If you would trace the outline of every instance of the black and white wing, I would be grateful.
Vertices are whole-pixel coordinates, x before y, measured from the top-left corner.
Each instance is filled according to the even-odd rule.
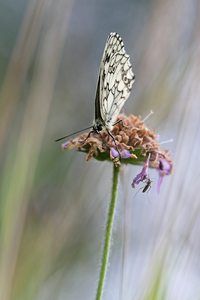
[[[125,51],[124,45],[122,40],[118,33],[110,33],[106,43],[102,59],[100,66],[100,70],[97,88],[95,103],[95,124],[100,123],[109,130],[111,130],[113,125],[125,102],[130,94],[135,77],[133,73],[129,55]]]

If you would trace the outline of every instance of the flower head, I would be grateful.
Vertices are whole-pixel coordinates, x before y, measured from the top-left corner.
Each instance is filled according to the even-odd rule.
[[[159,181],[158,185],[159,189],[164,176],[170,174],[172,169],[172,163],[168,151],[162,150],[157,140],[158,135],[153,131],[147,128],[142,120],[138,117],[133,115],[127,116],[123,114],[119,114],[117,121],[119,121],[114,125],[110,136],[107,131],[101,131],[100,134],[93,132],[92,131],[88,137],[88,133],[84,133],[73,139],[61,145],[63,149],[74,149],[86,153],[86,160],[94,158],[101,161],[105,160],[112,161],[116,166],[120,166],[122,164],[135,164],[133,165],[143,164],[143,167],[140,173],[133,179],[132,186],[134,187],[141,182],[149,179],[148,171],[150,167],[158,170],[159,174]],[[112,136],[114,137],[114,142],[112,137]]]

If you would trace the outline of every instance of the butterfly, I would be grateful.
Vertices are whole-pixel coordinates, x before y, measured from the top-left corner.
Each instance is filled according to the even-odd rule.
[[[109,34],[105,46],[102,59],[100,64],[100,68],[97,86],[95,101],[95,116],[94,120],[93,125],[84,129],[78,131],[74,133],[55,140],[59,141],[66,138],[70,136],[78,133],[92,128],[91,132],[99,133],[103,130],[105,130],[113,137],[110,132],[116,123],[117,116],[118,116],[125,102],[129,96],[132,88],[132,86],[135,80],[135,76],[132,70],[132,66],[130,62],[130,56],[126,53],[122,39],[119,34],[114,32]]]

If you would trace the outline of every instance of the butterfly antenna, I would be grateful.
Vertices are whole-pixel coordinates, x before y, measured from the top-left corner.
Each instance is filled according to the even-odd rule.
[[[70,134],[62,137],[55,140],[55,142],[57,142],[72,136],[79,133],[92,128],[94,126],[91,126],[83,129]]]

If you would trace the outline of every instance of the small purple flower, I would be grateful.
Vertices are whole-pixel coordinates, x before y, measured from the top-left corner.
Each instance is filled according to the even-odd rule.
[[[125,159],[132,158],[132,154],[126,149],[122,149],[124,150],[120,151],[121,158]]]
[[[165,175],[169,175],[170,174],[172,170],[172,166],[168,161],[164,159],[160,159],[159,162],[159,170],[158,168],[159,175],[157,183],[157,190],[158,194],[160,192],[160,188],[164,177]]]
[[[115,148],[111,147],[110,150],[110,155],[111,159],[114,159],[120,156],[120,158],[125,159],[131,158],[134,156],[126,149],[124,149],[120,151],[117,151]]]
[[[159,173],[161,173],[163,175],[169,175],[171,173],[172,167],[167,160],[163,159],[160,159],[159,162]]]
[[[142,171],[138,174],[136,176],[133,180],[132,185],[133,188],[141,182],[143,182],[149,178],[148,176],[149,162],[149,156],[148,158],[145,162],[143,166]]]
[[[111,147],[110,150],[110,155],[111,159],[113,159],[119,157],[119,153],[115,148]]]

